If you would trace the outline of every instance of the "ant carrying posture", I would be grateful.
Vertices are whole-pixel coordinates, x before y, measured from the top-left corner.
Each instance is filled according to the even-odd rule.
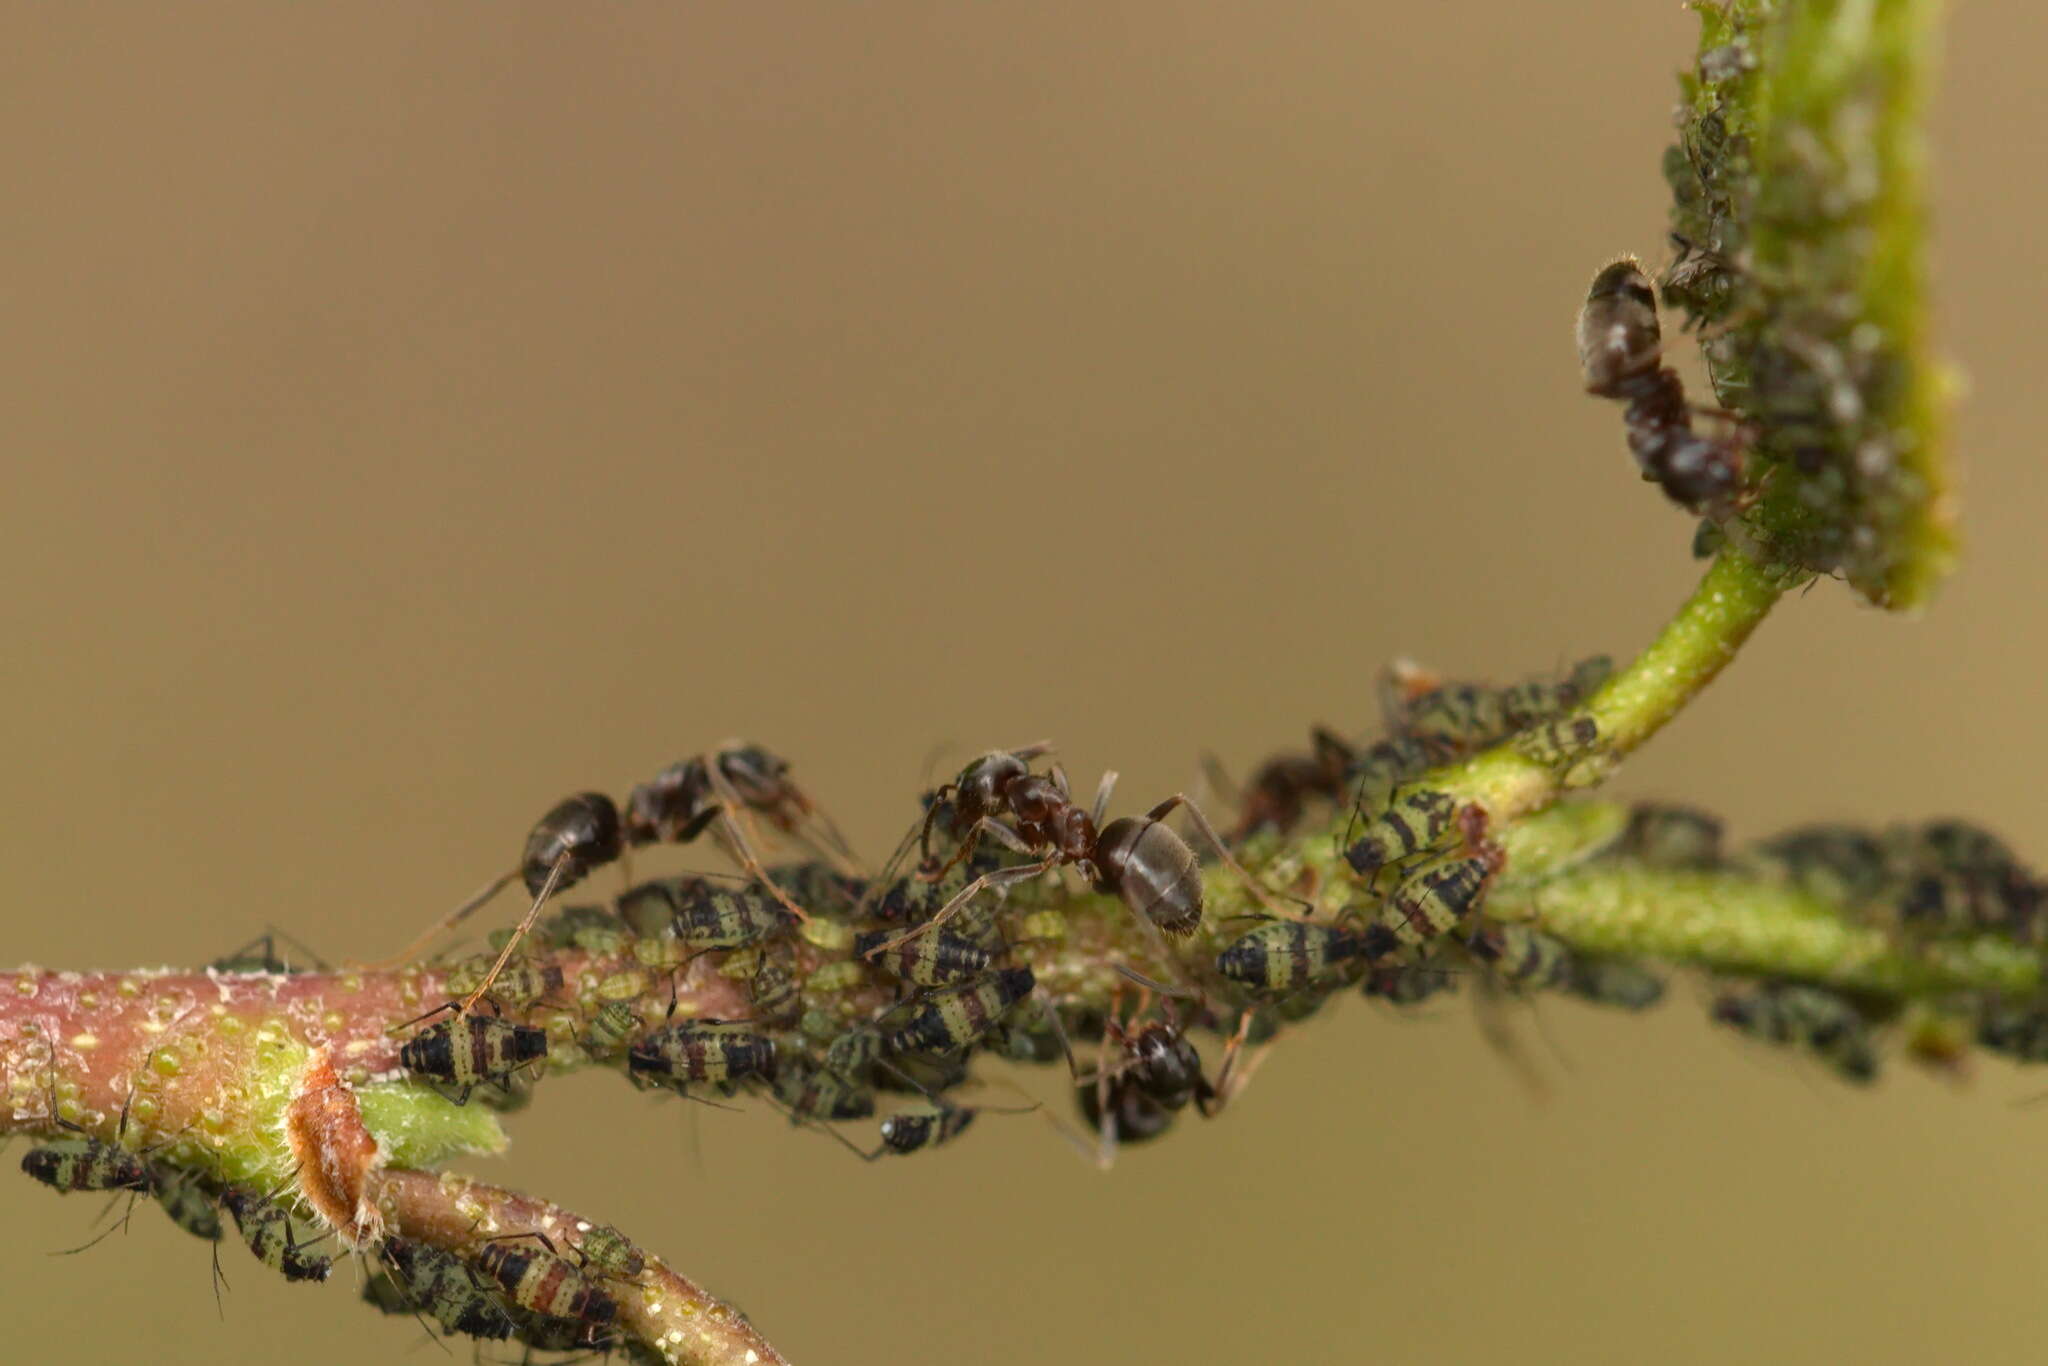
[[[1116,894],[1149,931],[1183,939],[1199,926],[1204,914],[1199,862],[1192,848],[1163,819],[1177,809],[1186,809],[1200,835],[1261,903],[1281,917],[1295,918],[1237,862],[1198,806],[1183,794],[1175,794],[1140,817],[1123,817],[1103,825],[1100,820],[1118,775],[1105,772],[1089,811],[1074,803],[1064,772],[1055,764],[1047,773],[1033,773],[1029,761],[1052,747],[1044,741],[1015,751],[994,751],[975,761],[936,793],[920,828],[920,879],[932,883],[972,854],[985,834],[1035,861],[996,869],[971,880],[926,922],[865,950],[871,958],[944,924],[985,889],[1023,882],[1065,864],[1083,866],[1099,892]],[[952,855],[941,864],[930,855],[930,834],[942,812],[947,813],[947,832],[958,842]]]
[[[1674,369],[1661,364],[1662,346],[1656,299],[1638,261],[1626,256],[1605,267],[1595,277],[1578,319],[1577,338],[1585,387],[1590,394],[1628,403],[1624,417],[1630,449],[1647,479],[1658,483],[1673,501],[1695,512],[1727,499],[1741,488],[1744,440],[1738,435],[1716,438],[1695,434],[1681,379]]]

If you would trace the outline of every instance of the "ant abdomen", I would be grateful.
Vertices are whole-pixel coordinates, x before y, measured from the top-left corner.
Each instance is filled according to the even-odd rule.
[[[1116,893],[1128,906],[1171,936],[1187,936],[1199,927],[1204,912],[1199,862],[1191,847],[1163,822],[1149,817],[1124,817],[1107,823],[1097,838],[1094,862],[1100,875],[1097,890]]]
[[[528,892],[538,897],[561,866],[553,891],[567,890],[593,869],[616,860],[623,850],[620,813],[610,798],[601,793],[585,792],[569,797],[550,809],[532,829],[523,848],[520,871]]]

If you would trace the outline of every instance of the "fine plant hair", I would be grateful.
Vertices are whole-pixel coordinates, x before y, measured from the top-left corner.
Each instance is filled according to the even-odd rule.
[[[289,1277],[318,1280],[330,1259],[360,1253],[377,1308],[414,1313],[429,1332],[558,1353],[718,1365],[784,1360],[750,1320],[611,1225],[447,1169],[506,1146],[500,1114],[583,1067],[714,1105],[770,1105],[879,1161],[970,1138],[985,1092],[960,1090],[985,1055],[1070,1071],[1092,1158],[1226,1107],[1260,1050],[1286,1041],[1338,993],[1360,991],[1401,1006],[1448,989],[1495,997],[1560,991],[1625,1012],[1658,1004],[1673,973],[1710,976],[1710,1018],[1864,1083],[1893,1063],[1953,1070],[1977,1048],[2048,1060],[2044,885],[1994,833],[1928,812],[1869,828],[1808,824],[1734,845],[1710,813],[1606,800],[1596,790],[1726,667],[1783,596],[1823,578],[1891,612],[1924,609],[1954,562],[1957,518],[1943,437],[1944,375],[1927,351],[1921,113],[1936,11],[1930,0],[1729,0],[1695,5],[1701,33],[1662,170],[1672,196],[1663,262],[1591,260],[1579,341],[1588,402],[1612,405],[1611,471],[1647,481],[1642,516],[1694,515],[1702,579],[1631,661],[1490,684],[1440,679],[1415,664],[1389,667],[1378,716],[1310,730],[1206,808],[1162,803],[1152,818],[1087,828],[1088,793],[1066,791],[1050,746],[1016,754],[1017,787],[991,786],[984,826],[957,819],[983,769],[923,796],[928,816],[890,861],[863,864],[765,750],[708,750],[697,802],[666,827],[629,804],[622,840],[704,837],[737,859],[767,858],[773,897],[748,878],[655,880],[615,898],[572,885],[623,850],[617,829],[542,840],[532,932],[479,961],[419,952],[396,964],[304,970],[277,946],[192,971],[12,972],[0,993],[0,1130],[31,1137],[27,1173],[61,1190],[121,1190],[209,1242],[239,1242]],[[1696,345],[1712,391],[1686,395],[1671,356]]]

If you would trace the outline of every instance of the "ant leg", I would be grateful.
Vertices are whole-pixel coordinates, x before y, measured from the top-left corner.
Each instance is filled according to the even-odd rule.
[[[1248,1035],[1254,1012],[1250,1010],[1240,1012],[1240,1023],[1227,1043],[1223,1059],[1211,1096],[1205,1099],[1198,1096],[1198,1107],[1204,1118],[1212,1118],[1219,1114],[1235,1093],[1249,1082],[1251,1073],[1256,1070],[1256,1060],[1248,1066],[1245,1075],[1241,1077],[1235,1075],[1236,1064]],[[1265,1055],[1262,1049],[1260,1059]]]
[[[491,880],[399,953],[386,959],[368,963],[348,964],[352,968],[364,971],[389,971],[414,960],[428,948],[436,938],[453,928],[490,901],[519,875],[519,869],[513,869]]]
[[[720,841],[726,852],[749,876],[801,922],[808,922],[812,916],[793,900],[784,889],[770,879],[739,822],[734,817],[734,807],[722,802],[715,807]]]
[[[1098,785],[1092,808],[1092,820],[1099,830],[1111,794],[1118,780],[1119,774],[1114,770],[1107,770]]]
[[[1024,855],[1032,855],[1037,851],[1011,828],[989,817],[984,817],[976,826],[977,836],[984,833],[994,837],[1012,851]]]
[[[1311,922],[1313,916],[1288,909],[1282,905],[1278,896],[1264,887],[1238,862],[1198,806],[1183,794],[1177,794],[1153,807],[1147,814],[1148,819],[1161,820],[1177,808],[1184,808],[1201,836],[1261,904],[1277,918]],[[1314,909],[1306,902],[1301,902],[1304,907]]]
[[[936,928],[956,914],[981,891],[991,887],[1003,887],[1040,875],[1056,866],[1059,858],[1056,852],[1035,863],[994,870],[977,878],[965,886],[929,920],[869,950],[866,956],[872,959]]]
[[[458,1014],[467,1014],[478,1000],[487,992],[522,940],[531,930],[543,906],[556,889],[574,857],[574,851],[565,850],[556,860],[533,903],[479,986],[466,996],[460,1004]]]

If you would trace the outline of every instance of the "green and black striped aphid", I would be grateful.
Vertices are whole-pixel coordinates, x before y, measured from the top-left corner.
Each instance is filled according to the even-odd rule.
[[[890,1052],[955,1055],[979,1043],[1015,1005],[1035,989],[1035,976],[1027,966],[1003,969],[975,980],[930,990],[916,1000],[908,1020],[885,1038]]]
[[[1672,868],[1712,868],[1722,861],[1723,824],[1718,818],[1695,808],[1672,804],[1640,803],[1632,809],[1627,826],[1613,850],[1653,866]]]
[[[495,1293],[461,1258],[427,1244],[393,1234],[383,1242],[378,1252],[389,1270],[384,1276],[397,1299],[394,1306],[390,1291],[381,1291],[373,1298],[371,1288],[379,1278],[374,1277],[364,1286],[364,1297],[388,1313],[406,1312],[431,1316],[447,1332],[485,1340],[504,1340],[512,1335],[515,1325]]]
[[[1643,964],[1625,959],[1600,956],[1574,955],[1562,989],[1591,1003],[1634,1011],[1645,1009],[1658,1003],[1665,995],[1665,984],[1662,978]]]
[[[749,998],[753,1020],[758,1023],[785,1024],[801,1012],[804,981],[797,975],[788,952],[773,946],[762,946],[750,951],[758,955],[758,961],[748,979]]]
[[[1515,735],[1513,745],[1518,752],[1538,763],[1553,768],[1572,768],[1590,761],[1598,755],[1601,745],[1598,723],[1594,718],[1584,715],[1573,715],[1541,723]]]
[[[1714,997],[1711,1018],[1767,1042],[1798,1047],[1814,1054],[1839,1075],[1852,1082],[1867,1083],[1876,1078],[1878,1060],[1869,1022],[1853,1002],[1836,993],[1801,983],[1771,982],[1727,987]]]
[[[828,1066],[801,1061],[780,1069],[776,1084],[775,1096],[788,1110],[792,1123],[808,1121],[844,1121],[861,1119],[873,1114],[875,1107],[874,1089],[870,1083],[849,1078]]]
[[[490,986],[486,999],[504,1010],[524,1010],[563,988],[563,974],[559,965],[520,956],[509,959]],[[495,955],[485,954],[460,961],[446,969],[445,982],[447,990],[457,996],[466,996],[484,983],[495,960]]]
[[[1387,683],[1389,724],[1398,733],[1431,742],[1442,750],[1462,755],[1493,745],[1516,733],[1555,719],[1585,701],[1612,672],[1612,662],[1607,656],[1595,656],[1577,664],[1565,680],[1536,679],[1501,687],[1469,682],[1442,682],[1410,665],[1396,664],[1389,672]]]
[[[281,1202],[241,1187],[225,1186],[221,1196],[244,1240],[258,1260],[280,1272],[289,1281],[324,1281],[332,1270],[332,1258],[308,1251],[311,1242],[301,1242],[289,1213]]]
[[[1963,821],[1945,820],[1887,831],[1884,841],[1898,874],[1898,918],[1909,928],[1934,934],[1991,931],[2033,942],[2041,937],[2042,888],[1996,835]]]
[[[697,951],[742,948],[793,932],[799,923],[796,917],[754,886],[715,886],[705,879],[692,879],[688,884],[689,895],[678,901],[672,920],[673,935]]]
[[[1424,865],[1395,888],[1376,920],[1363,931],[1364,951],[1369,961],[1378,961],[1402,949],[1419,947],[1461,927],[1482,901],[1488,885],[1502,867],[1503,855],[1497,846],[1486,845],[1469,857],[1455,856],[1436,859]]]
[[[1474,957],[1487,964],[1496,980],[1507,986],[1529,990],[1559,987],[1569,980],[1574,956],[1566,945],[1554,937],[1523,925],[1481,920],[1464,934],[1464,942]]]
[[[1896,886],[1885,846],[1872,832],[1846,825],[1814,824],[1785,831],[1750,848],[1741,861],[1778,877],[1812,896],[1856,907],[1885,899]]]
[[[904,982],[921,987],[939,987],[979,976],[987,971],[994,956],[989,949],[942,929],[889,946],[894,932],[884,929],[859,934],[853,945],[854,955],[877,964]]]
[[[662,1083],[682,1092],[690,1084],[710,1084],[730,1096],[741,1082],[756,1078],[774,1080],[776,1069],[775,1040],[748,1023],[704,1019],[666,1026],[644,1037],[628,1054],[629,1075]]]
[[[510,1079],[520,1069],[547,1058],[549,1041],[545,1031],[474,1013],[457,1013],[422,1030],[400,1046],[400,1062],[407,1070],[458,1089],[457,1104],[465,1104],[473,1090],[494,1083],[510,1092]],[[438,1009],[446,1011],[458,1010],[455,1002]]]
[[[219,1242],[223,1234],[216,1197],[207,1188],[203,1179],[194,1173],[175,1171],[167,1173],[158,1171],[154,1196],[175,1225],[192,1235],[208,1241]]]
[[[633,1004],[628,1001],[608,1001],[601,1005],[585,1027],[581,1042],[586,1051],[594,1058],[611,1058],[624,1051],[631,1038],[640,1030],[642,1022]]]
[[[536,927],[535,937],[541,944],[556,948],[572,948],[598,955],[608,956],[620,952],[631,932],[625,922],[611,910],[600,905],[580,904],[560,908],[548,916]]]
[[[1334,986],[1344,981],[1351,964],[1367,956],[1367,944],[1364,935],[1342,926],[1286,920],[1264,922],[1227,946],[1216,958],[1217,973],[1260,998],[1280,998],[1300,991]]]
[[[487,1240],[475,1259],[477,1266],[500,1286],[513,1304],[534,1314],[587,1326],[607,1326],[617,1318],[618,1304],[583,1271],[559,1253],[543,1232],[529,1232]],[[524,1244],[529,1239],[541,1245],[537,1248]]]
[[[50,1075],[48,1107],[50,1122],[63,1131],[78,1136],[32,1147],[23,1157],[21,1167],[26,1174],[59,1192],[98,1191],[154,1192],[158,1179],[147,1159],[147,1152],[130,1151],[119,1141],[126,1136],[133,1093],[132,1085],[121,1109],[114,1143],[98,1139],[77,1123],[63,1117],[57,1104],[54,1069]]]
[[[1376,814],[1346,850],[1345,860],[1359,876],[1372,882],[1382,869],[1401,866],[1409,861],[1439,849],[1461,833],[1468,847],[1476,847],[1483,839],[1486,821],[1482,807],[1461,803],[1453,794],[1428,788],[1410,788],[1396,793],[1390,804]]]

